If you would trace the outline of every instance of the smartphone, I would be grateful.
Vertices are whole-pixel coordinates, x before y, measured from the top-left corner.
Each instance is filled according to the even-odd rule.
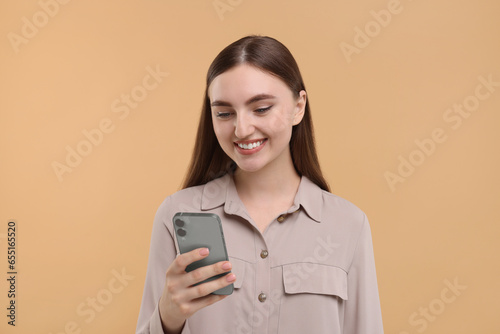
[[[228,257],[225,243],[221,221],[218,215],[211,213],[200,213],[180,212],[175,214],[172,220],[180,253],[185,253],[195,249],[205,247],[209,249],[209,255],[203,259],[192,263],[186,267],[186,273],[201,267],[223,261],[227,261]],[[211,293],[213,294],[224,295],[228,295],[232,294],[234,288],[233,283]],[[197,284],[201,284],[218,278],[228,274],[223,273],[207,279]]]

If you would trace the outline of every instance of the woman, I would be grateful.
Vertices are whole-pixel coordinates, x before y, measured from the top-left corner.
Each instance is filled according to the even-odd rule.
[[[254,333],[362,333],[377,334],[383,332],[370,228],[365,214],[351,203],[329,192],[329,188],[321,173],[314,144],[312,121],[305,87],[295,60],[287,48],[275,39],[261,36],[247,36],[229,45],[215,58],[208,71],[205,97],[194,151],[184,189],[166,198],[159,208],[153,226],[150,255],[137,333],[201,333],[205,334]],[[229,260],[185,273],[186,266],[207,256],[209,250],[201,248],[178,256],[173,232],[172,217],[178,211],[214,213],[221,216]],[[235,292],[227,297],[210,293],[233,283]],[[193,285],[215,275],[231,271],[227,275],[203,284]]]

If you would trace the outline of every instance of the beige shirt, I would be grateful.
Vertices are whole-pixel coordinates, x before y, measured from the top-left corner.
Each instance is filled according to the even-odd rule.
[[[163,291],[166,270],[177,254],[178,250],[173,231],[172,218],[176,212],[210,212],[220,216],[229,257],[236,278],[233,295],[200,310],[187,320],[182,334],[321,334],[325,333],[364,334],[383,334],[383,329],[370,227],[365,214],[350,202],[323,190],[305,177],[301,177],[301,182],[292,207],[275,218],[262,234],[251,219],[238,195],[231,175],[227,174],[204,185],[182,190],[166,198],[157,211],[153,226],[149,259],[143,296],[136,333],[163,333],[158,308],[158,303]]]

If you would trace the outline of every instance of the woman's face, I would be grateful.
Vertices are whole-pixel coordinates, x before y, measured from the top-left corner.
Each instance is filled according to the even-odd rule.
[[[302,120],[306,102],[306,92],[301,90],[299,98],[295,98],[291,90],[282,80],[255,67],[243,63],[217,76],[209,86],[208,91],[211,106],[214,131],[223,150],[238,166],[242,171],[253,172],[266,168],[275,167],[279,168],[286,167],[282,164],[291,164],[289,145],[293,125],[297,124]]]

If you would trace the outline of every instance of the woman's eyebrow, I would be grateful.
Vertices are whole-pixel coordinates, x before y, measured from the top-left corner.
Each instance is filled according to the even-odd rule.
[[[275,98],[275,96],[268,94],[259,94],[252,97],[244,103],[246,104],[244,105],[249,105],[255,102],[266,99],[271,99]],[[232,105],[228,102],[220,100],[216,100],[211,103],[211,106],[230,106]]]

